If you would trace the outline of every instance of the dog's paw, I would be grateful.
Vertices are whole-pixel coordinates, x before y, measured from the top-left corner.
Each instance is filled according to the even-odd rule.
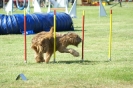
[[[78,57],[79,56],[79,52],[77,52],[77,51],[73,49],[69,49],[69,51],[73,56]]]
[[[78,57],[79,55],[79,53],[75,51],[73,52],[73,56]]]

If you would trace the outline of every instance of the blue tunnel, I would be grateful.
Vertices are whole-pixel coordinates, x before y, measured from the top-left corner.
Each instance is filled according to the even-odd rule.
[[[32,34],[37,33],[43,31],[49,31],[52,26],[53,26],[54,22],[53,23],[54,17],[54,13],[52,12],[48,13],[38,13],[30,14],[26,14],[26,33],[28,34]],[[24,32],[24,16],[23,14],[19,14],[9,15],[0,14],[0,32],[1,36],[3,34],[23,34]],[[61,12],[57,12],[56,15],[56,29],[57,33],[59,31],[72,31],[74,30],[73,23],[73,22],[71,18],[68,14]]]

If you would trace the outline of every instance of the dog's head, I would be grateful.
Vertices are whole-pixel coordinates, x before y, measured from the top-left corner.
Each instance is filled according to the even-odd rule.
[[[67,38],[69,43],[72,45],[78,46],[78,45],[82,40],[79,35],[75,34],[77,33],[72,33],[68,32],[70,33],[65,34]]]

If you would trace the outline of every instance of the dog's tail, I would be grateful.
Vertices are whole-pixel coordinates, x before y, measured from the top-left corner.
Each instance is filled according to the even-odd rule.
[[[53,37],[54,27],[52,26],[46,37],[43,39],[48,39],[46,38],[51,39]]]
[[[54,27],[52,26],[49,32],[51,34],[53,34],[54,31]]]

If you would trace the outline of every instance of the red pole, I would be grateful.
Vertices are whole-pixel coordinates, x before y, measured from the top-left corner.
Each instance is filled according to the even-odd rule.
[[[24,8],[24,62],[27,63],[27,52],[26,39],[26,12]]]
[[[85,16],[84,15],[85,11],[83,11],[82,22],[82,60],[84,60],[84,22]]]

